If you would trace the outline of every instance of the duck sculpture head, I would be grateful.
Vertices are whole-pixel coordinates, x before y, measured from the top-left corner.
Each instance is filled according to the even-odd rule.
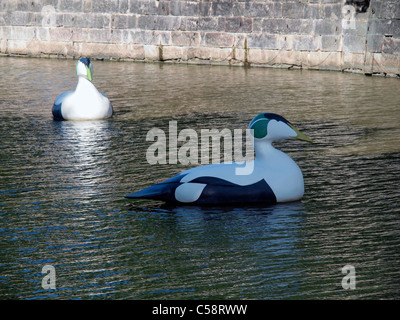
[[[291,123],[282,116],[274,113],[262,113],[253,118],[249,125],[250,132],[254,139],[254,144],[256,156],[261,156],[265,153],[265,149],[269,147],[272,142],[281,140],[286,139],[296,139],[306,141],[312,143],[312,139],[308,137],[299,130]]]
[[[102,92],[98,91],[92,82],[93,78],[93,65],[89,57],[83,57],[76,63],[76,73],[78,77],[78,82],[75,91],[68,91],[61,94],[57,97],[53,105],[52,112],[54,120],[94,120],[105,119],[111,117],[113,113],[113,108],[111,103],[107,96]]]
[[[245,162],[245,166],[251,170],[243,170],[243,163],[227,163],[213,164],[196,167],[182,172],[166,180],[139,191],[128,194],[125,198],[136,199],[148,199],[161,200],[168,203],[192,205],[234,205],[263,204],[267,205],[300,200],[304,193],[304,182],[302,173],[298,165],[286,154],[273,146],[274,141],[285,139],[297,139],[310,142],[313,141],[282,116],[272,113],[262,113],[253,118],[249,125],[250,132],[254,138],[255,160]]]
[[[89,58],[85,57],[83,57],[77,62],[76,69],[76,73],[78,76],[79,77],[83,77],[88,80],[91,81],[93,80],[92,75],[93,77],[93,64]]]
[[[249,129],[254,131],[253,135],[255,139],[265,139],[271,141],[275,141],[285,139],[294,138],[305,141],[310,142],[314,141],[301,132],[291,123],[283,117],[277,114],[271,113],[261,113],[252,119],[249,125]]]

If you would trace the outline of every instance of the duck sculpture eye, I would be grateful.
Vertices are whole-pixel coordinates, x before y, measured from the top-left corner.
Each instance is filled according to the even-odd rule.
[[[249,125],[254,137],[255,160],[247,162],[252,169],[245,174],[239,174],[237,169],[243,167],[242,163],[229,163],[211,164],[190,169],[182,172],[169,179],[139,191],[128,194],[124,197],[131,199],[152,199],[182,205],[235,205],[260,203],[266,205],[300,200],[304,193],[304,182],[302,173],[298,165],[286,154],[274,148],[271,144],[277,140],[294,138],[309,142],[313,141],[282,116],[271,113],[262,113],[253,118]]]
[[[76,68],[76,73],[78,77],[78,83],[74,91],[68,91],[61,94],[56,98],[52,109],[53,119],[58,121],[67,120],[90,120],[105,119],[111,117],[113,113],[113,108],[111,103],[107,96],[100,91],[98,91],[92,82],[93,70],[93,65],[90,59],[86,57],[82,57],[77,63]]]

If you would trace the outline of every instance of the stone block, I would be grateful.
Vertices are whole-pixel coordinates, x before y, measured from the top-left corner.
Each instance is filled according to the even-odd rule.
[[[382,51],[384,36],[380,34],[367,34],[366,41],[366,50],[369,52],[374,52],[372,53],[378,52],[382,52]]]
[[[320,5],[312,4],[310,2],[310,4],[304,7],[304,18],[307,19],[320,19],[324,18],[324,15],[320,9]]]
[[[263,19],[262,24],[262,30],[267,33],[274,34],[286,34],[288,31],[289,25],[288,27],[287,20],[285,19]]]
[[[137,19],[138,19],[136,15],[126,14],[116,14],[111,16],[111,28],[118,29],[128,29],[137,28]],[[108,26],[103,26],[106,27]]]
[[[252,18],[253,17],[261,18],[274,17],[274,10],[273,12],[274,5],[273,3],[259,2],[246,2],[245,4],[242,12],[237,12],[238,17],[239,16],[243,15],[243,16]]]
[[[6,14],[4,17],[3,16],[6,25],[23,26],[35,25],[34,24],[32,20],[33,20],[33,13],[29,12],[17,11]]]
[[[93,18],[91,19],[91,23],[90,27],[93,28],[110,28],[111,24],[111,14],[105,13],[107,14],[93,14]]]
[[[235,34],[234,46],[236,49],[241,48],[239,49],[243,49],[247,46],[248,46],[247,42],[247,38],[248,34],[242,33],[244,34]]]
[[[118,13],[119,11],[119,5],[118,1],[110,0],[91,0],[92,2],[92,12],[103,13],[109,13],[107,14],[114,13]],[[62,1],[71,2],[71,0],[59,0]],[[76,1],[78,0],[74,0],[72,1]],[[77,1],[81,2],[81,0]]]
[[[286,2],[282,4],[282,17],[292,19],[303,19],[305,15],[305,9],[306,5],[304,3],[300,2]]]
[[[342,25],[342,33],[345,35],[352,35],[356,36],[357,35],[364,36],[366,35],[368,31],[369,25],[368,21],[365,21],[356,19],[353,24],[352,27],[344,27],[344,25]]]
[[[160,55],[159,46],[151,45],[144,45],[144,55],[146,60],[152,61],[156,61],[160,60]]]
[[[233,2],[232,9],[232,16],[237,17],[244,16],[248,17],[245,13],[245,2]]]
[[[343,35],[342,39],[343,43],[343,50],[344,52],[355,53],[363,53],[365,52],[366,44],[366,38],[365,36],[353,35]]]
[[[315,51],[319,49],[320,45],[320,41],[319,37],[317,37],[306,35],[289,35],[285,38],[287,39],[288,47],[289,48],[296,51]]]
[[[184,31],[197,31],[199,28],[199,18],[197,17],[181,17],[181,20],[180,25],[178,29]]]
[[[384,74],[392,75],[398,78],[400,61],[400,56],[396,55],[376,54],[374,54],[374,59],[377,63],[374,64],[374,72],[378,72]]]
[[[82,11],[85,12],[92,12],[92,0],[82,0]]]
[[[119,7],[118,12],[121,13],[129,13],[129,2],[131,1],[127,0],[119,0]]]
[[[50,28],[41,27],[37,27],[36,30],[36,38],[39,40],[44,41],[48,41],[50,40],[49,29]],[[0,37],[1,39],[1,35]]]
[[[255,48],[253,49],[248,50],[247,58],[249,63],[255,65],[264,65],[271,66],[275,64],[278,57],[282,52],[275,50],[270,50],[260,49]]]
[[[199,23],[198,30],[207,31],[216,31],[218,26],[218,18],[214,17],[200,17],[199,19]]]
[[[341,34],[342,32],[342,25],[341,20],[333,20],[319,19],[314,21],[314,34],[317,35],[332,35],[336,36]]]
[[[145,15],[143,16],[139,16],[138,21],[138,28],[146,30],[168,30],[172,31],[174,30],[178,30],[181,24],[181,17],[171,16],[161,16],[149,15]]]
[[[252,21],[252,32],[258,33],[263,31],[263,23],[264,19],[260,18],[253,18]]]
[[[180,16],[199,16],[200,14],[200,2],[190,1],[170,1],[170,13],[171,15]]]
[[[376,14],[378,18],[389,19],[400,19],[400,6],[398,1],[396,0],[384,0],[386,1],[381,1],[378,6],[373,2],[372,2],[371,6],[377,6]]]
[[[11,31],[13,27],[9,26],[1,26],[0,29],[0,39],[5,40],[10,39],[11,37]]]
[[[89,34],[85,28],[72,28],[72,38],[71,40],[75,42],[88,42],[90,41],[89,36]]]
[[[163,31],[141,30],[137,29],[135,30],[129,30],[128,33],[128,37],[127,35],[126,37],[124,32],[123,38],[127,38],[129,42],[132,42],[136,44],[151,45],[166,45],[170,44],[171,31]]]
[[[302,67],[304,63],[302,60],[302,56],[301,52],[297,51],[287,50],[286,50],[279,51],[279,54],[277,54],[276,58],[271,61],[270,63],[272,62],[279,65],[293,67],[293,66]]]
[[[51,42],[47,41],[35,41],[33,42],[25,43],[26,47],[26,51],[30,50],[29,54],[35,55],[36,54],[41,56],[45,55],[46,56],[60,57],[73,56],[74,52],[73,44],[70,42],[59,42],[55,41]],[[37,50],[40,52],[35,53],[33,52]],[[36,45],[38,48],[35,49]]]
[[[169,15],[170,13],[171,8],[170,1],[162,1],[150,0],[152,1],[146,0],[130,0],[129,11],[130,13],[142,15]]]
[[[56,17],[56,26],[59,27],[73,27],[76,23],[77,18],[73,15],[75,14],[68,13],[64,13],[66,14],[57,14]]]
[[[248,18],[238,17],[226,17],[228,18],[223,18],[225,21],[225,25],[224,30],[227,32],[235,32],[235,33],[239,32],[244,33],[242,32],[250,33],[252,30],[252,19]]]
[[[208,1],[201,1],[199,5],[199,15],[200,17],[204,17],[211,16],[212,14],[212,2]]]
[[[324,52],[318,51],[316,52],[310,52],[301,56],[302,67],[307,69],[324,70],[330,70],[341,71],[341,56],[340,52]]]
[[[111,17],[107,14],[95,14],[89,15],[82,13],[66,13],[64,14],[57,14],[56,24],[54,25],[58,26],[82,28],[106,28],[110,27]]]
[[[7,22],[8,14],[4,12],[0,12],[0,26],[5,26],[10,25]]]
[[[247,51],[249,50],[235,48],[234,49],[232,52],[232,62],[236,64],[241,63],[243,64],[246,61],[247,57]]]
[[[73,54],[78,57],[81,56],[88,56],[94,59],[113,59],[117,60],[121,58],[121,57],[125,57],[129,55],[129,50],[127,45],[118,44],[96,43],[74,43],[73,50]]]
[[[163,61],[170,60],[187,60],[187,51],[185,48],[174,46],[165,46],[163,47],[162,48],[162,57]]]
[[[72,28],[64,28],[60,27],[62,28],[51,28],[49,29],[49,33],[50,41],[65,42],[71,41],[72,37]]]
[[[392,36],[396,38],[400,38],[400,20],[380,19],[374,19],[369,23],[368,28],[368,30],[370,34],[379,34],[388,36]]]
[[[387,31],[388,34],[391,35],[396,38],[400,38],[400,20],[398,19],[389,20],[392,22],[386,24],[388,28]]]
[[[148,14],[148,1],[146,0],[130,0],[129,8],[129,12],[135,14],[141,15],[144,14]]]
[[[111,30],[109,29],[90,29],[87,31],[89,35],[89,41],[95,43],[101,42],[102,43],[107,43],[111,41]]]
[[[307,19],[288,19],[286,20],[287,26],[287,33],[290,34],[304,34],[309,35],[313,33],[314,28],[314,24],[313,20]]]
[[[247,38],[247,45],[249,49],[254,48],[274,49],[278,49],[277,39],[275,35],[273,35],[261,33],[262,34],[249,34]]]
[[[111,35],[110,42],[116,44],[120,44],[122,43],[123,31],[119,29],[111,29],[110,31]]]
[[[171,43],[175,46],[198,46],[200,45],[201,37],[199,32],[190,32],[178,31],[175,31],[171,32]]]
[[[264,19],[262,23],[262,31],[273,34],[313,34],[314,24],[313,20],[307,19]]]
[[[127,29],[128,27],[128,16],[125,14],[113,14],[111,17],[111,28],[116,29]],[[134,17],[136,17],[135,15]]]
[[[0,53],[4,53],[3,54],[7,53],[8,45],[8,41],[6,40],[2,40],[1,36],[0,38]]]
[[[128,58],[131,58],[137,60],[143,60],[145,59],[145,55],[144,46],[141,46],[129,44],[128,49],[129,54]]]
[[[27,54],[26,45],[26,41],[13,39],[10,39],[7,41],[6,48],[7,53],[20,54]]]
[[[327,52],[339,51],[341,42],[340,40],[340,36],[330,35],[322,35],[321,38],[321,51],[329,51]]]
[[[221,48],[226,47],[233,47],[235,39],[234,35],[229,33],[217,32],[207,32],[204,37],[204,41],[203,45],[211,47]]]
[[[283,14],[283,6],[284,2],[280,1],[273,1],[273,5],[271,9],[270,7],[271,18],[286,18]]]
[[[343,66],[342,64],[343,71],[347,71],[359,73],[362,73],[364,69],[364,61],[365,57],[364,53],[343,52]]]
[[[82,6],[82,1],[80,0],[59,0],[58,3],[57,10],[61,12],[81,12],[83,7]],[[93,2],[98,1],[96,2],[101,2],[103,1],[96,0],[92,0]],[[93,9],[95,8],[95,5],[93,5]],[[105,11],[100,11],[103,12],[107,12]],[[109,1],[105,1],[103,2],[107,2]],[[97,11],[96,10],[92,10],[95,11]]]
[[[384,37],[383,42],[382,53],[387,54],[398,56],[400,56],[400,39],[391,37]]]
[[[148,36],[145,34],[149,32],[148,31],[137,29],[135,30],[124,30],[123,35],[123,41],[129,43],[139,44],[143,45],[152,43],[147,42]]]
[[[156,1],[149,1],[149,7],[148,14],[153,15],[151,14],[158,15],[169,15],[170,13],[170,1],[160,1],[154,0]]]
[[[339,20],[343,18],[343,12],[342,14],[343,6],[344,6],[342,2],[340,2],[333,4],[329,4],[325,5],[324,10],[324,19],[333,20]]]
[[[187,59],[189,60],[213,62],[223,62],[227,63],[231,60],[233,55],[232,53],[232,49],[230,48],[221,48],[199,47],[192,47],[187,49]]]
[[[233,2],[231,1],[213,1],[212,4],[212,8],[211,8],[213,17],[214,16],[233,16]]]

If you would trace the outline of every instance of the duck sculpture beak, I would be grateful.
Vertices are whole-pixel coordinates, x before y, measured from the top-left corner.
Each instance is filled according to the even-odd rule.
[[[91,70],[87,65],[86,67],[87,73],[87,77],[89,81],[92,81],[92,75]]]
[[[290,138],[295,138],[299,140],[306,141],[312,143],[313,143],[313,140],[304,134],[299,130],[291,124],[289,123],[287,124],[296,132],[297,136],[293,136]]]

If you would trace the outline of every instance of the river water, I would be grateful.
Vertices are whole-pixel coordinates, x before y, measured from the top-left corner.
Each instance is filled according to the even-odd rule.
[[[75,61],[67,60],[1,57],[0,62],[0,299],[398,299],[400,295],[400,80],[330,72],[277,70],[273,69],[94,61],[94,84],[111,99],[116,113],[110,120],[86,122],[53,122],[51,112],[52,103],[58,94],[76,86]],[[146,159],[146,151],[153,142],[145,140],[147,132],[155,127],[168,131],[169,121],[176,121],[178,129],[245,129],[252,118],[260,112],[273,112],[281,114],[314,140],[314,144],[293,140],[276,143],[277,147],[290,155],[302,168],[306,189],[303,201],[266,207],[169,207],[157,202],[126,200],[124,195],[167,178],[195,164],[172,163],[151,165]],[[41,270],[46,264],[54,267],[56,289],[46,289],[41,285],[45,275]],[[351,266],[353,273],[342,273],[344,266]],[[342,280],[354,287],[342,286]]]

